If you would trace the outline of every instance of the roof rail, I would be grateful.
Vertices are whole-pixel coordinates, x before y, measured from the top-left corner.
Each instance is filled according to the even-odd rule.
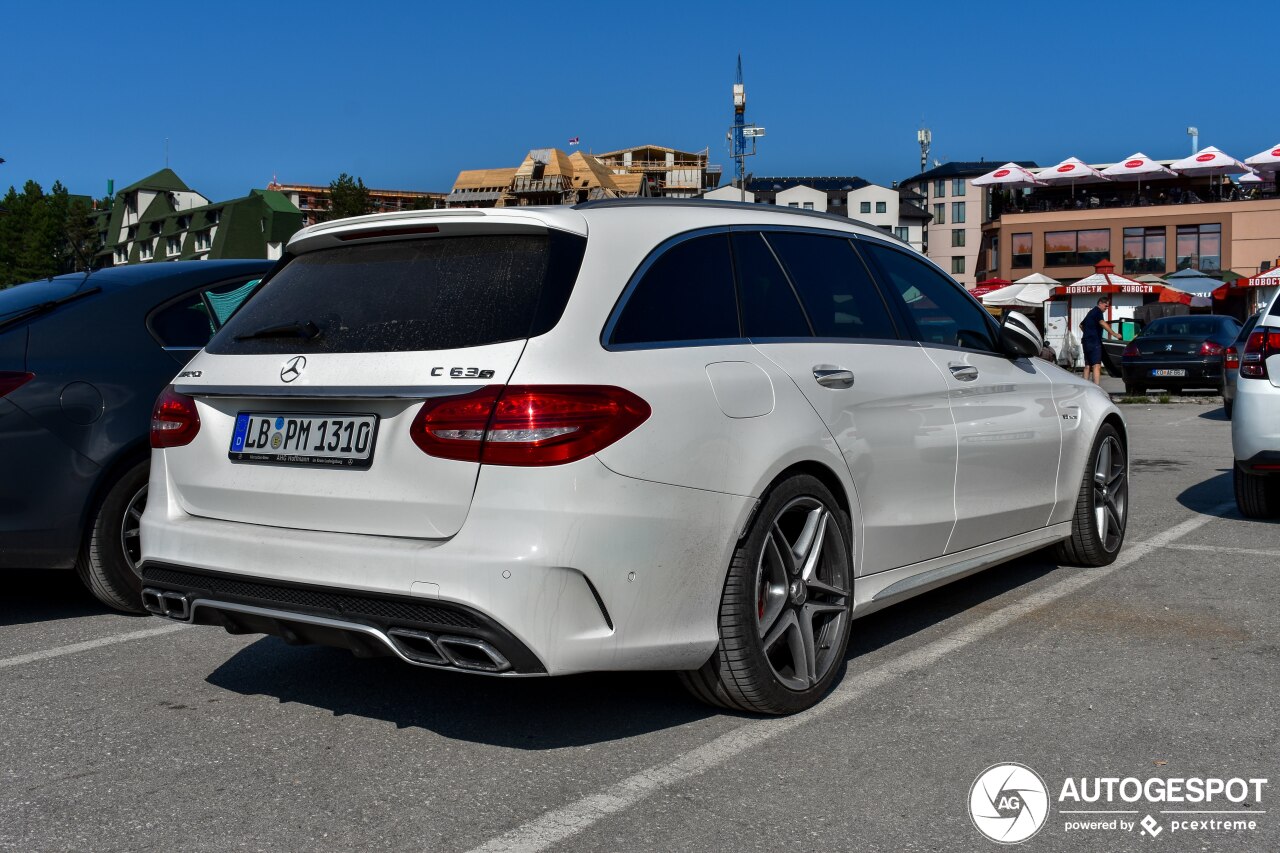
[[[839,214],[819,211],[747,202],[693,198],[618,198],[614,199],[602,199],[580,202],[572,207],[576,210],[586,210],[612,208],[650,207],[687,207],[728,209],[759,212],[777,213],[836,221],[843,223],[856,225],[883,233],[892,238],[899,239],[892,232],[885,232],[883,228],[863,221]]]

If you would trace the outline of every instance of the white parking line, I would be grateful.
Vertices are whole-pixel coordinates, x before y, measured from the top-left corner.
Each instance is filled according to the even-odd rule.
[[[1182,550],[1260,556],[1270,558],[1274,558],[1276,554],[1275,550],[1255,549],[1210,545],[1180,544],[1165,544],[1163,548]]]
[[[171,633],[188,627],[184,624],[172,623],[160,627],[136,631],[30,653],[0,660],[0,669],[81,652],[124,642]]]
[[[1052,586],[1010,604],[992,614],[935,641],[863,673],[849,677],[813,709],[788,717],[749,722],[666,764],[648,768],[601,791],[554,810],[486,842],[468,853],[535,853],[546,850],[587,829],[608,816],[623,811],[660,790],[717,767],[749,749],[835,711],[898,678],[933,664],[948,654],[980,640],[1032,612],[1076,592],[1192,532],[1235,505],[1228,503],[1181,523],[1141,543],[1128,547],[1112,566],[1080,570]]]

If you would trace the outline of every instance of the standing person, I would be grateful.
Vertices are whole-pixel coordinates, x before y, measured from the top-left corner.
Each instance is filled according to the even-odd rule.
[[[1110,306],[1110,297],[1104,294],[1098,299],[1095,307],[1088,312],[1080,324],[1081,340],[1085,363],[1084,378],[1100,385],[1102,358],[1102,334],[1104,330],[1113,338],[1121,338],[1104,319],[1105,313]]]

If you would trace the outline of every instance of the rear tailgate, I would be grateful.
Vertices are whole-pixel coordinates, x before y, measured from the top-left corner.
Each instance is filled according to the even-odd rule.
[[[509,225],[477,230],[473,223],[461,234],[442,228],[412,239],[354,239],[301,254],[279,270],[175,381],[176,390],[195,398],[201,427],[191,444],[165,450],[174,496],[181,509],[191,515],[280,527],[418,538],[445,538],[459,531],[469,508],[480,463],[427,455],[414,441],[409,428],[425,401],[507,383],[530,336],[544,332],[557,321],[572,288],[586,239],[548,228],[512,230]]]

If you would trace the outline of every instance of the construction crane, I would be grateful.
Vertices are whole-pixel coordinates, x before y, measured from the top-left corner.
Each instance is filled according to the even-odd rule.
[[[745,118],[746,99],[742,68],[741,53],[737,60],[737,70],[736,81],[733,86],[734,122],[726,135],[731,155],[735,163],[736,182],[740,189],[740,201],[745,201],[745,158],[756,154],[756,140],[765,136],[765,128],[746,123]]]

